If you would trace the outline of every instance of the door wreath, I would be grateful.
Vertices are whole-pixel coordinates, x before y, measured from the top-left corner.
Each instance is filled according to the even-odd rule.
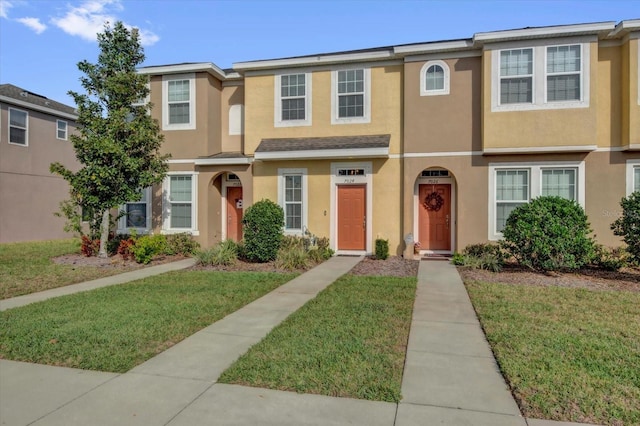
[[[427,210],[432,211],[438,211],[442,208],[444,204],[444,200],[441,195],[434,191],[425,198],[423,205]]]

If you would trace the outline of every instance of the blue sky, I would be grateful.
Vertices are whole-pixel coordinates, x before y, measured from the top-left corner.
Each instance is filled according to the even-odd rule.
[[[102,29],[104,21],[120,21],[140,29],[147,59],[143,65],[156,65],[186,62],[212,62],[223,68],[230,68],[234,62],[274,58],[411,43],[473,37],[473,33],[526,27],[633,19],[640,19],[640,0],[526,1],[487,1],[483,0],[415,1],[326,1],[141,0],[0,0],[0,82],[13,84],[61,102],[73,105],[67,90],[81,91],[76,63],[85,59],[95,63],[98,52],[95,34]]]

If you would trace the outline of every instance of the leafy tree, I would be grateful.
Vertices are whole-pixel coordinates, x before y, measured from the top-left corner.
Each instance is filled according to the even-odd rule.
[[[284,214],[282,207],[268,199],[264,199],[255,203],[246,210],[242,219],[245,245],[245,253],[248,259],[252,262],[267,262],[276,259],[278,251],[280,247],[283,236]]]
[[[107,257],[106,245],[108,237],[110,220],[110,209],[127,202],[140,200],[140,189],[162,181],[167,171],[166,156],[161,156],[159,150],[163,140],[158,123],[150,115],[151,104],[140,105],[139,100],[148,97],[147,77],[136,72],[136,66],[142,63],[145,58],[137,29],[128,30],[120,21],[112,27],[107,23],[103,32],[97,35],[100,52],[97,63],[93,64],[85,60],[78,63],[78,69],[85,75],[79,79],[86,94],[69,91],[78,108],[78,134],[69,136],[77,157],[82,166],[76,173],[59,163],[51,164],[50,171],[61,176],[70,183],[71,202],[81,207],[89,217],[92,231],[100,233],[100,257]]]

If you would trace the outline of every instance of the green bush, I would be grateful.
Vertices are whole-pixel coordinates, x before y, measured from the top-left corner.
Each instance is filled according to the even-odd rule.
[[[555,196],[543,196],[515,209],[510,215],[502,232],[504,237],[502,247],[522,265],[538,270],[578,269],[592,261],[595,249],[594,240],[588,235],[591,231],[585,212],[577,202],[568,200]]]
[[[166,238],[164,235],[159,234],[155,235],[145,235],[137,239],[131,250],[135,259],[139,263],[147,264],[157,255],[165,253],[167,245]]]
[[[504,253],[502,249],[499,244],[485,243],[479,243],[466,246],[463,251],[463,254],[480,258],[486,256],[491,256],[497,259],[504,260]]]
[[[620,203],[622,210],[622,215],[610,226],[616,236],[621,236],[627,245],[626,249],[634,263],[640,263],[640,192],[635,192],[627,197],[622,199]]]
[[[195,252],[195,256],[197,263],[206,266],[228,266],[234,264],[238,258],[238,245],[232,240],[225,240],[206,250],[199,250]]]
[[[309,256],[307,251],[303,248],[294,246],[294,247],[283,248],[278,251],[275,262],[275,266],[279,268],[291,270],[306,268],[309,264]]]
[[[109,256],[117,255],[119,246],[122,240],[128,240],[132,237],[128,234],[114,234],[116,235],[111,235],[107,243],[107,252]]]
[[[166,235],[167,247],[166,254],[171,255],[178,255],[178,254],[187,256],[195,253],[200,247],[199,243],[194,240],[192,235],[188,233],[180,233],[176,234]]]
[[[251,206],[247,209],[242,220],[245,244],[245,250],[247,259],[252,262],[267,262],[275,259],[277,255],[283,235],[284,215],[282,208],[270,200],[264,199]]]
[[[501,272],[503,265],[503,260],[492,253],[486,253],[478,256],[458,253],[454,253],[451,261],[454,265],[459,266],[467,267],[475,269],[482,269],[494,272]]]
[[[378,259],[384,260],[388,258],[389,256],[389,240],[377,239],[375,241],[375,257]]]

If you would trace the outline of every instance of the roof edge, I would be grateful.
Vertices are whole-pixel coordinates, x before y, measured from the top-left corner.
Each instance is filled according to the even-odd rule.
[[[239,78],[240,76],[236,73],[227,74],[218,66],[211,62],[204,62],[200,63],[193,63],[183,64],[167,65],[151,66],[139,68],[138,73],[145,75],[156,75],[175,74],[189,72],[207,72],[223,81],[234,78]]]
[[[393,47],[382,50],[370,52],[322,54],[291,58],[240,62],[233,64],[233,69],[240,72],[262,69],[267,69],[296,66],[308,66],[350,62],[354,62],[375,61],[389,59],[394,59]]]
[[[0,101],[3,102],[8,103],[25,108],[34,110],[59,117],[66,118],[75,121],[78,119],[78,115],[65,112],[31,103],[26,101],[19,100],[8,96],[0,95]]]
[[[607,21],[606,22],[564,25],[527,28],[518,29],[476,33],[473,37],[474,44],[481,44],[485,42],[494,42],[523,39],[540,38],[559,36],[566,36],[588,34],[600,34],[604,36],[608,34],[616,28],[616,21]]]

